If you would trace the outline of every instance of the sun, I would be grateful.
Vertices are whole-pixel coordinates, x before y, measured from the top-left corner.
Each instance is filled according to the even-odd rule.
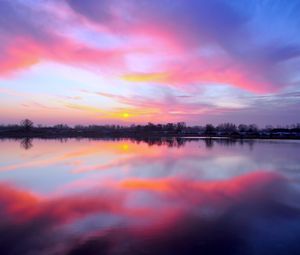
[[[123,118],[128,118],[129,117],[129,113],[126,112],[122,114]]]
[[[128,151],[129,147],[128,144],[124,144],[123,143],[122,148],[124,151]]]

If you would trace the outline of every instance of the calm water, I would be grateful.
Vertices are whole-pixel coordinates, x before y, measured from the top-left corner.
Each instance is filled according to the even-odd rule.
[[[300,254],[300,141],[263,141],[233,142],[229,140],[207,140],[177,140],[137,142],[126,140],[115,141],[103,140],[70,140],[66,141],[48,140],[19,141],[7,140],[0,141],[0,255],[29,254],[85,254],[124,254],[128,255],[145,254],[165,255],[188,254],[273,254]]]

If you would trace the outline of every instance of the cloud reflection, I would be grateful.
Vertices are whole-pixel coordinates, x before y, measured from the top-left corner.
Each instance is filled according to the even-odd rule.
[[[300,222],[299,193],[291,187],[290,181],[277,174],[269,172],[259,171],[224,181],[197,181],[185,179],[167,179],[145,180],[131,179],[116,182],[109,186],[95,189],[89,192],[53,197],[44,197],[5,183],[0,184],[0,212],[1,216],[0,249],[1,254],[148,254],[299,254],[300,246],[296,238],[300,233]]]

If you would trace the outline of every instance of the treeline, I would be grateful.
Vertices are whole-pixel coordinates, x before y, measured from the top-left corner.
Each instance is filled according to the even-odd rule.
[[[270,125],[263,128],[260,128],[254,124],[247,125],[243,124],[236,125],[232,123],[223,123],[215,126],[211,124],[208,124],[204,126],[187,126],[184,122],[161,124],[157,124],[149,123],[145,125],[132,125],[128,126],[114,125],[91,125],[85,126],[81,125],[77,125],[73,127],[63,124],[51,126],[35,125],[29,118],[21,121],[19,125],[0,125],[0,137],[39,137],[43,138],[70,137],[149,137],[180,137],[184,136],[189,137],[193,136],[216,137],[253,138],[287,138],[296,139],[300,138],[300,123],[287,126],[280,126],[274,127]]]

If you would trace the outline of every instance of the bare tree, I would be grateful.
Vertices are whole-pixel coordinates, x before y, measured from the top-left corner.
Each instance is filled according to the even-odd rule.
[[[25,119],[21,121],[20,124],[25,130],[29,130],[33,127],[34,123],[30,120],[29,119]]]

